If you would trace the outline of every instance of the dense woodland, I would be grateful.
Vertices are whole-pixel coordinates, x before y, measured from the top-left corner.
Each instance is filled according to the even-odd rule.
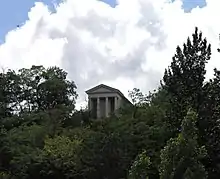
[[[220,175],[220,71],[214,68],[214,77],[209,80],[205,80],[206,71],[205,67],[211,56],[211,46],[196,27],[191,37],[182,45],[177,47],[170,66],[166,69],[160,86],[154,91],[146,95],[136,88],[129,92],[131,98],[134,104],[132,107],[121,109],[119,116],[111,115],[108,119],[96,120],[90,119],[88,110],[75,111],[75,102],[77,98],[77,88],[74,82],[67,79],[67,73],[58,67],[45,68],[41,66],[33,66],[29,69],[21,69],[17,71],[11,70],[0,72],[0,179],[7,179],[196,179],[217,179]]]

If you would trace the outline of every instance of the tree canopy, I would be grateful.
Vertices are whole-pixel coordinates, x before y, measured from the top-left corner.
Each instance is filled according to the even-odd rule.
[[[17,71],[9,70],[0,73],[0,178],[5,179],[89,179],[194,179],[198,178],[205,179],[218,179],[220,174],[220,70],[214,69],[214,78],[205,81],[206,65],[211,57],[211,46],[201,32],[196,27],[193,33],[182,46],[178,46],[169,66],[165,70],[160,86],[152,92],[145,94],[136,87],[128,93],[134,105],[120,110],[120,116],[112,115],[105,119],[94,120],[90,117],[90,113],[87,109],[78,111],[75,107],[77,96],[77,88],[74,81],[68,80],[66,72],[58,67],[46,68],[42,66],[33,66],[27,69],[23,68]]]

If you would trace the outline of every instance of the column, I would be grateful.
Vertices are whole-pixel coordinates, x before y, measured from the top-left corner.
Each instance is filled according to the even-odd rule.
[[[97,97],[97,117],[99,120],[100,116],[100,99],[101,98]]]
[[[89,97],[88,102],[88,107],[89,111],[92,111],[92,101],[91,97]]]
[[[116,111],[118,108],[118,104],[117,97],[114,97],[114,105]]]
[[[109,108],[108,101],[108,97],[106,97],[105,100],[105,107],[106,117],[108,117],[109,113]]]

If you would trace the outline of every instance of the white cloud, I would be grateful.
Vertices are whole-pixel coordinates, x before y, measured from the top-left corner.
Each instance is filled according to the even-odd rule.
[[[213,46],[213,51],[212,60],[208,66],[208,74],[211,75],[213,67],[218,67],[218,61],[219,55],[216,51],[218,44],[218,35],[220,32],[220,25],[216,20],[220,13],[220,1],[214,0],[207,0],[207,6],[201,9],[197,8],[193,9],[190,13],[185,13],[183,9],[181,0],[177,0],[173,3],[169,0],[118,0],[118,4],[115,9],[100,1],[94,0],[67,0],[57,6],[55,13],[51,13],[45,4],[40,3],[36,3],[29,13],[29,20],[26,21],[23,26],[8,33],[6,37],[5,43],[0,46],[0,65],[4,67],[16,69],[33,65],[41,64],[47,66],[57,65],[67,70],[71,79],[75,81],[78,87],[78,91],[81,97],[81,102],[85,97],[85,90],[100,83],[104,83],[120,89],[125,94],[134,87],[141,88],[145,93],[156,87],[163,74],[164,70],[169,64],[174,53],[177,45],[181,45],[194,30],[195,26],[202,30],[204,35]]]

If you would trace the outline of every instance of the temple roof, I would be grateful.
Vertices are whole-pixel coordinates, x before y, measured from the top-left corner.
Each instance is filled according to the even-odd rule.
[[[86,91],[86,92],[88,95],[91,94],[106,93],[118,93],[119,95],[130,103],[131,103],[124,95],[121,91],[115,88],[113,88],[109,86],[103,84],[99,84],[101,85],[98,85]]]

